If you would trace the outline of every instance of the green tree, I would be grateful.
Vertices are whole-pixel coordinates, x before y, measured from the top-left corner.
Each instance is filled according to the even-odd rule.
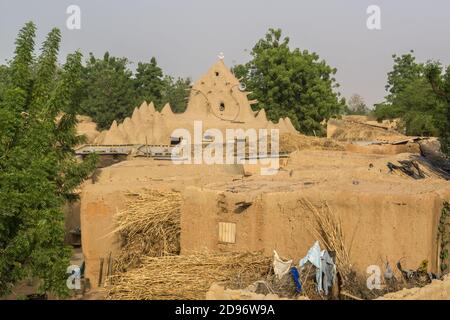
[[[164,102],[161,101],[163,92],[164,85],[163,72],[161,68],[157,64],[156,59],[152,57],[150,63],[145,63],[139,62],[137,67],[134,82],[135,95],[137,96],[136,103],[138,105],[144,101],[153,102],[159,105]]]
[[[388,80],[385,88],[388,94],[383,102],[375,104],[374,114],[379,121],[384,119],[403,118],[407,110],[404,105],[405,101],[404,91],[413,88],[415,82],[416,82],[423,78],[423,65],[418,63],[413,55],[413,49],[409,53],[399,56],[395,54],[392,57],[394,61],[393,68],[388,74]],[[401,96],[399,100],[396,99],[400,96]],[[409,132],[414,131],[409,129]],[[414,100],[415,96],[411,99]]]
[[[403,91],[398,93],[394,101],[393,106],[399,110],[399,114],[404,123],[407,135],[435,136],[439,136],[439,119],[442,114],[442,101],[437,97],[435,95],[429,82],[424,77],[414,80],[404,87]]]
[[[75,133],[75,115],[78,110],[76,102],[82,69],[80,53],[69,55],[58,79],[56,77],[57,67],[56,63],[60,40],[60,30],[54,29],[50,32],[43,44],[40,56],[35,61],[34,50],[35,25],[29,21],[21,30],[16,41],[15,55],[9,66],[10,74],[0,104],[0,295],[8,293],[12,286],[19,281],[28,277],[35,277],[41,280],[40,291],[63,295],[67,293],[66,281],[71,251],[64,243],[64,215],[61,208],[66,200],[75,198],[74,189],[94,169],[96,158],[92,157],[83,162],[77,163],[72,148],[82,140]],[[55,121],[56,117],[63,110],[67,111],[60,121]]]
[[[282,30],[278,29],[269,29],[265,37],[257,42],[251,52],[252,60],[245,64],[236,66],[233,70],[237,77],[241,77],[248,90],[252,92],[250,97],[258,100],[257,109],[265,108],[267,116],[275,122],[281,117],[290,117],[295,127],[300,131],[307,134],[324,134],[324,128],[320,123],[343,111],[345,103],[334,90],[339,86],[333,77],[337,70],[332,68],[323,60],[319,60],[319,56],[315,53],[311,53],[306,50],[301,51],[297,48],[293,50],[290,49],[288,36],[281,39]]]
[[[108,128],[114,120],[120,121],[131,114],[136,104],[136,95],[132,77],[132,73],[128,68],[128,60],[124,58],[111,57],[107,51],[102,59],[98,59],[91,53],[84,71],[84,81],[81,105],[82,113],[91,116],[94,122],[96,122],[99,129],[104,129]]]
[[[393,70],[388,73],[388,82],[385,88],[389,95],[386,98],[386,102],[393,103],[399,93],[403,92],[408,85],[412,82],[418,79],[423,78],[423,73],[424,69],[423,64],[417,63],[415,58],[413,55],[414,51],[412,49],[409,53],[398,56],[395,53],[392,57],[394,61]]]
[[[450,66],[445,69],[442,66],[439,62],[428,62],[425,67],[425,75],[431,86],[435,97],[440,102],[435,110],[434,117],[436,125],[439,131],[439,135],[442,149],[443,152],[450,156]]]
[[[6,89],[6,87],[8,79],[8,67],[5,65],[0,65],[0,103],[4,93],[4,92]]]
[[[162,104],[170,103],[173,112],[177,113],[181,113],[185,111],[187,106],[188,99],[189,93],[191,86],[191,78],[177,78],[176,80],[170,76],[164,76],[164,87],[162,93]]]
[[[399,56],[393,54],[394,63],[392,71],[388,73],[388,83],[386,87],[388,94],[383,103],[377,104],[374,113],[378,120],[397,118],[401,118],[407,135],[412,135],[435,136],[440,136],[443,127],[442,122],[443,117],[444,100],[436,95],[430,82],[426,75],[426,66],[421,63],[417,63],[412,50],[410,53]]]

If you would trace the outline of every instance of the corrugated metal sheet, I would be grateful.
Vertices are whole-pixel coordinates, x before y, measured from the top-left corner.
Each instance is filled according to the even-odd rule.
[[[219,242],[228,243],[235,243],[236,237],[236,223],[219,222]]]

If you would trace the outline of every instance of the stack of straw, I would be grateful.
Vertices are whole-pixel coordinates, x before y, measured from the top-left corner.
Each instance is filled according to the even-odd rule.
[[[230,288],[240,288],[245,287],[262,278],[270,272],[271,258],[264,256],[260,253],[212,253],[200,252],[195,254],[183,256],[177,255],[172,256],[150,257],[143,258],[141,267],[113,276],[112,280],[113,286],[109,288],[108,297],[112,299],[124,300],[181,299],[204,299],[207,291],[214,282],[219,282]]]
[[[180,217],[181,195],[176,192],[161,192],[153,190],[148,190],[139,194],[127,194],[131,198],[127,202],[126,209],[118,213],[116,216],[117,229],[114,231],[119,233],[122,243],[121,254],[115,259],[114,272],[121,272],[139,265],[143,256],[160,256],[168,254],[178,254],[180,250]]]
[[[302,199],[301,204],[305,207],[312,213],[313,219],[309,226],[309,229],[312,235],[324,245],[328,251],[334,251],[336,255],[336,267],[344,282],[347,280],[351,272],[351,267],[349,255],[345,244],[341,221],[337,214],[332,210],[326,202],[323,202],[319,209],[306,199]]]
[[[341,144],[337,143],[333,140],[325,138],[315,137],[303,135],[301,134],[285,133],[280,135],[279,146],[281,152],[286,152],[290,153],[299,150],[311,149],[314,150],[334,150],[341,151],[345,149]]]

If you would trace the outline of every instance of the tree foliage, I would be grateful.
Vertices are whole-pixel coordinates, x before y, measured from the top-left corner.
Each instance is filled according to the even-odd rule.
[[[107,129],[114,120],[120,121],[131,115],[135,107],[145,101],[154,102],[159,111],[165,103],[170,103],[175,112],[182,112],[186,107],[186,99],[189,93],[186,89],[190,87],[190,79],[179,78],[176,80],[172,77],[164,75],[155,58],[151,58],[149,63],[139,62],[135,74],[128,68],[129,62],[127,58],[111,57],[107,51],[102,59],[95,58],[91,53],[83,73],[83,92],[80,93],[82,113],[91,116],[99,129]]]
[[[423,77],[423,64],[417,63],[412,50],[410,52],[401,56],[394,54],[392,57],[394,61],[393,69],[388,74],[388,80],[387,84],[385,88],[388,93],[386,99],[389,103],[393,103],[398,94],[402,93],[411,83]]]
[[[428,62],[425,67],[425,75],[431,86],[434,94],[434,98],[438,100],[434,121],[439,131],[440,140],[443,152],[450,156],[450,66],[444,70],[443,66],[438,62]]]
[[[166,84],[163,78],[163,72],[161,68],[157,65],[156,59],[152,56],[150,63],[145,63],[139,62],[137,67],[135,76],[134,81],[134,86],[136,98],[136,103],[134,104],[139,104],[145,101],[157,103],[158,105],[162,103],[162,96],[165,84]]]
[[[435,62],[423,63],[417,63],[412,51],[401,56],[393,55],[394,63],[393,70],[388,73],[388,83],[386,87],[388,94],[383,103],[377,104],[374,113],[379,120],[397,118],[401,118],[407,135],[437,136],[441,138],[442,148],[448,150],[448,141],[450,117],[449,114],[449,101],[447,96],[450,95],[447,87],[448,70],[445,72],[440,64]]]
[[[324,60],[319,60],[319,56],[315,53],[311,53],[306,50],[290,49],[288,37],[281,38],[282,31],[278,29],[269,29],[264,38],[259,40],[253,48],[251,52],[252,59],[244,65],[237,65],[234,69],[234,73],[245,83],[248,90],[252,92],[250,98],[258,100],[257,109],[265,108],[267,116],[275,122],[281,117],[290,117],[295,127],[302,132],[308,134],[322,134],[324,130],[321,122],[341,112],[344,107],[344,100],[339,98],[339,94],[334,91],[338,86],[334,77],[336,70],[328,65]]]
[[[79,164],[74,157],[73,148],[80,140],[75,131],[78,92],[82,67],[80,53],[69,55],[60,75],[56,78],[60,33],[59,29],[53,29],[48,35],[42,46],[41,52],[37,60],[34,55],[35,24],[29,22],[20,30],[16,43],[15,55],[8,67],[8,75],[0,101],[0,295],[7,293],[15,283],[28,277],[38,277],[41,281],[41,290],[61,295],[67,294],[66,279],[66,269],[69,265],[71,251],[64,243],[64,217],[62,206],[66,200],[75,198],[74,189],[94,169],[96,158],[92,157]],[[65,113],[59,121],[54,120],[64,109]]]
[[[8,80],[9,72],[9,68],[5,65],[0,65],[0,103],[4,93],[4,92],[6,89],[6,84]]]
[[[90,115],[100,130],[108,128],[114,120],[121,120],[130,115],[136,104],[136,99],[132,77],[132,73],[128,68],[128,60],[124,58],[111,57],[107,51],[101,60],[97,58],[91,53],[84,70],[83,81],[83,91],[81,105],[82,114]]]
[[[164,79],[164,84],[162,94],[162,103],[169,103],[174,113],[181,113],[186,110],[189,92],[192,84],[190,78],[177,78],[176,80],[170,76],[166,76]]]

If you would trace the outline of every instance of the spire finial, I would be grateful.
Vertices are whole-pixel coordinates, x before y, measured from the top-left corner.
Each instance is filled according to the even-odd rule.
[[[224,55],[223,52],[220,52],[218,56],[219,59],[222,60],[224,59]]]

